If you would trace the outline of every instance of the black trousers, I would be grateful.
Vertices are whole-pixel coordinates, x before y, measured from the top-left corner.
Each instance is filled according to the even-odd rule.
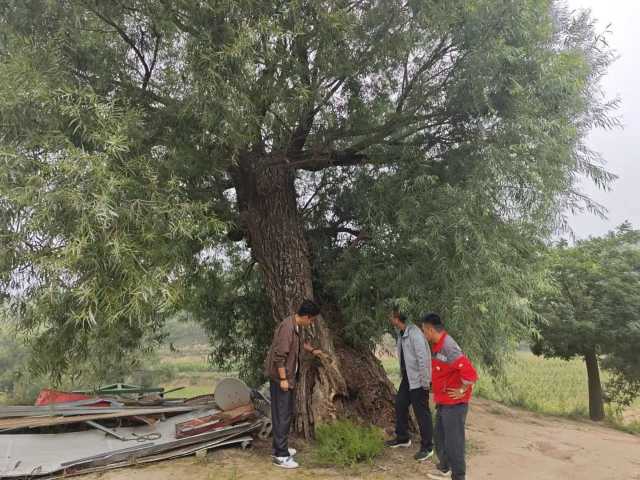
[[[292,390],[284,391],[280,388],[279,383],[270,380],[270,393],[272,426],[273,448],[273,455],[277,457],[289,457],[288,446],[288,436],[293,415],[294,399],[294,393]]]
[[[452,480],[465,480],[466,471],[465,454],[465,425],[468,408],[467,402],[453,405],[438,405],[436,409],[435,444],[439,463],[438,468],[443,471],[451,470],[452,474]]]
[[[396,414],[396,436],[400,441],[405,441],[410,438],[408,430],[409,422],[409,406],[412,406],[415,415],[418,423],[421,437],[421,450],[433,450],[433,427],[430,409],[428,403],[428,390],[424,388],[410,390],[408,380],[403,377],[396,398],[395,410]]]

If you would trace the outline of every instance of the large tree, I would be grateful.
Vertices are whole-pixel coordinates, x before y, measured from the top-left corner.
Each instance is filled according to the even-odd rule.
[[[584,174],[603,186],[610,178],[582,141],[589,128],[614,124],[597,85],[612,57],[587,13],[573,14],[550,0],[457,0],[452,2],[399,0],[123,0],[108,2],[93,0],[3,0],[0,4],[0,136],[1,268],[4,290],[19,298],[17,308],[37,347],[36,366],[56,374],[72,368],[78,358],[118,346],[121,353],[152,341],[166,314],[180,307],[191,311],[208,324],[220,361],[228,354],[257,365],[274,324],[286,317],[305,296],[321,301],[324,315],[313,328],[317,341],[336,360],[319,365],[304,361],[297,403],[297,429],[310,436],[315,423],[346,408],[381,421],[389,417],[393,389],[370,348],[384,329],[380,311],[389,297],[419,308],[441,309],[472,351],[492,362],[530,317],[525,293],[536,277],[531,273],[532,251],[557,223],[564,207],[591,206],[575,189],[576,177]]]
[[[585,361],[588,383],[590,419],[598,421],[604,419],[604,398],[599,366],[601,362],[615,374],[609,394],[610,398],[628,403],[640,389],[640,357],[636,348],[640,343],[640,232],[625,225],[603,237],[579,241],[573,247],[563,242],[551,249],[545,257],[544,264],[551,278],[550,288],[543,290],[539,296],[537,309],[540,314],[539,334],[533,346],[534,353],[568,359],[579,357]]]

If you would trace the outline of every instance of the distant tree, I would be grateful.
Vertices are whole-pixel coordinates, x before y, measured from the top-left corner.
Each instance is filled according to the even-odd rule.
[[[599,364],[613,372],[614,376],[607,397],[627,404],[636,392],[640,378],[640,292],[640,231],[631,229],[626,223],[614,231],[603,237],[579,241],[573,246],[562,243],[550,249],[544,261],[553,285],[542,294],[537,303],[541,319],[539,326],[540,335],[533,345],[533,353],[569,359],[575,357],[582,357],[586,363],[589,391],[589,413],[592,420],[604,419],[604,399]]]
[[[491,363],[530,318],[527,301],[532,253],[555,226],[565,206],[586,206],[575,182],[583,174],[602,186],[611,179],[582,141],[591,127],[615,125],[598,84],[613,56],[587,12],[573,13],[550,0],[437,0],[202,0],[198,1],[136,0],[1,0],[0,9],[0,290],[20,296],[16,313],[33,341],[35,367],[53,375],[79,367],[82,358],[113,351],[118,356],[155,344],[165,318],[180,308],[203,320],[216,347],[216,360],[241,362],[257,373],[272,331],[306,297],[315,297],[324,307],[313,336],[337,362],[320,366],[308,358],[301,364],[296,429],[310,436],[316,423],[346,409],[379,421],[392,415],[393,388],[371,349],[385,327],[385,299],[402,298],[416,311],[440,309],[468,349]]]

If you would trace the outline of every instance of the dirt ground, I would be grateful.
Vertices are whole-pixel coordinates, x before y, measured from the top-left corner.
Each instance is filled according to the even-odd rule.
[[[469,443],[468,480],[640,480],[640,437],[588,423],[544,416],[506,407],[485,400],[474,400],[468,422]],[[347,479],[393,479],[414,480],[426,478],[426,473],[435,467],[430,463],[419,464],[412,459],[413,449],[387,451],[374,465],[350,469],[337,469],[310,467],[309,449],[305,444],[293,442],[300,449],[299,460],[303,467],[292,472],[271,467],[268,444],[258,444],[252,449],[244,451],[233,449],[215,451],[203,458],[192,457],[142,467],[117,470],[82,478],[106,480],[215,480],[316,479],[320,480]]]

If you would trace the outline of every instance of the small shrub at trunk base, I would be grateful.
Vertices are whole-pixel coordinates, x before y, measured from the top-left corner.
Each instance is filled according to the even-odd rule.
[[[352,466],[358,463],[370,462],[384,450],[384,437],[381,429],[369,426],[362,426],[347,420],[340,420],[329,424],[320,425],[316,430],[316,438],[317,442],[314,454],[315,460],[321,464],[340,466]]]

